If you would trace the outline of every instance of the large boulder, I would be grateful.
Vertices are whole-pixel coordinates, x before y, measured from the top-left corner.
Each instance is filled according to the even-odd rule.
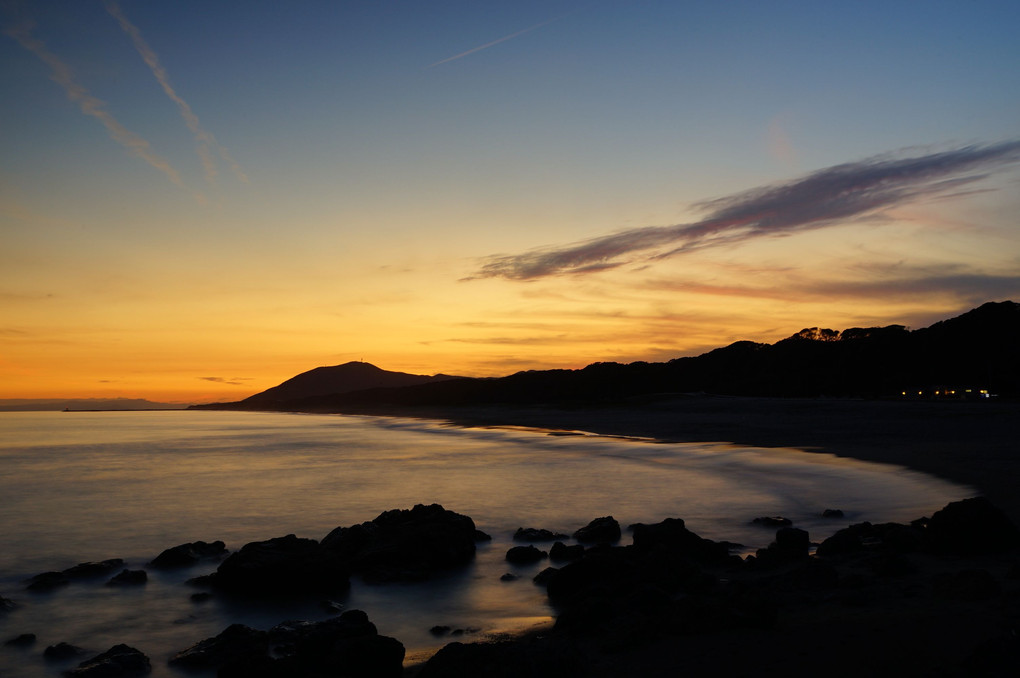
[[[337,527],[321,541],[322,548],[329,555],[369,581],[421,581],[448,569],[465,565],[473,559],[476,551],[476,541],[488,537],[478,531],[470,517],[447,510],[438,504],[426,505],[419,504],[408,510],[392,510],[382,513],[374,520],[349,527]]]
[[[842,529],[821,542],[816,550],[816,555],[822,557],[837,557],[865,553],[883,553],[900,554],[917,552],[923,549],[925,536],[919,521],[911,524],[891,523],[873,524],[869,522],[858,523]]]
[[[568,538],[568,535],[558,533],[542,528],[527,528],[519,527],[513,536],[514,541],[537,542],[554,541]]]
[[[71,579],[97,577],[106,575],[115,570],[123,567],[124,561],[119,558],[115,558],[96,562],[84,562],[76,565],[63,571],[64,575]]]
[[[215,637],[205,639],[186,649],[179,652],[168,660],[169,665],[193,669],[215,669],[232,662],[237,662],[253,656],[267,655],[269,648],[269,633],[240,624],[233,624]]]
[[[1003,553],[1020,547],[1020,531],[1003,512],[983,496],[950,503],[933,515],[928,522],[926,532],[930,548],[937,553],[949,553],[959,555],[970,555]]]
[[[227,558],[207,580],[219,588],[249,593],[269,593],[303,591],[322,592],[349,589],[349,571],[313,539],[299,538],[291,534],[286,536],[247,544]]]
[[[524,565],[536,563],[548,556],[547,552],[543,551],[532,545],[520,546],[511,547],[507,552],[505,558],[509,563]]]
[[[379,635],[375,626],[362,610],[350,610],[335,618],[319,622],[288,622],[273,628],[269,633],[281,656],[276,662],[281,676],[327,675],[334,676],[358,676],[388,678],[398,678],[402,675],[405,650],[402,644],[394,638]]]
[[[105,652],[83,662],[76,668],[66,672],[65,675],[77,678],[125,678],[147,674],[152,670],[149,658],[140,651],[125,644],[118,644]]]
[[[223,541],[218,540],[211,542],[199,541],[182,544],[164,550],[148,564],[152,567],[163,569],[190,567],[202,560],[223,558],[229,553],[226,549]]]
[[[676,518],[668,518],[659,523],[651,524],[639,523],[631,526],[634,546],[637,550],[647,552],[662,551],[686,557],[704,565],[721,565],[731,561],[729,550],[732,545],[726,542],[717,542],[701,537],[687,529],[683,520]]]
[[[583,527],[574,532],[573,537],[580,542],[610,544],[618,542],[622,536],[620,526],[613,516],[605,516],[593,520]]]

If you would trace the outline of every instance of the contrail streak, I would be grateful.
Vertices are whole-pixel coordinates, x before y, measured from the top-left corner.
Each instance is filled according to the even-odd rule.
[[[32,36],[31,32],[34,25],[30,22],[24,22],[5,31],[25,48],[34,54],[51,69],[51,79],[63,87],[69,99],[77,103],[84,114],[97,118],[104,125],[113,139],[128,149],[132,153],[163,173],[177,186],[185,188],[178,172],[163,158],[152,151],[149,143],[140,136],[124,127],[118,120],[105,109],[105,103],[91,94],[86,88],[75,81],[70,68],[53,53],[49,51],[42,41]]]
[[[538,29],[558,20],[563,17],[556,17],[524,29],[490,42],[433,63],[426,67],[428,69],[463,58],[472,54],[520,36]]]
[[[197,116],[186,101],[178,95],[171,85],[166,71],[161,64],[156,54],[144,39],[139,29],[127,19],[116,2],[112,0],[106,0],[105,6],[109,14],[118,22],[122,29],[131,39],[136,49],[150,69],[168,97],[177,105],[186,124],[199,144],[197,152],[202,162],[207,181],[213,184],[217,174],[217,170],[211,149],[215,149],[222,159],[226,162],[241,181],[247,182],[247,178],[237,162],[230,156],[226,149],[219,145],[211,134],[202,127]]]

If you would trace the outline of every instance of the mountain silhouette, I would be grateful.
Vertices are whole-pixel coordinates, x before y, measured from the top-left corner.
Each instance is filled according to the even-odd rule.
[[[584,368],[524,371],[500,378],[422,377],[386,372],[366,363],[352,363],[327,369],[366,375],[364,379],[335,380],[313,377],[316,369],[241,402],[198,406],[213,409],[267,409],[309,412],[383,413],[409,407],[434,407],[497,404],[530,405],[586,405],[668,394],[689,393],[767,397],[836,397],[881,398],[898,397],[979,398],[984,396],[1019,397],[1020,388],[1020,303],[992,301],[961,315],[912,332],[902,325],[837,330],[811,327],[773,344],[740,341],[695,357],[680,357],[664,363],[593,363]],[[381,374],[421,380],[415,383],[382,382]],[[309,385],[303,389],[287,386],[298,380]],[[345,390],[335,389],[342,381]]]
[[[346,393],[376,388],[397,388],[454,378],[446,375],[425,376],[384,370],[370,363],[353,361],[340,365],[319,367],[300,374],[285,381],[280,384],[241,401],[242,406],[259,406],[272,405],[312,397]]]

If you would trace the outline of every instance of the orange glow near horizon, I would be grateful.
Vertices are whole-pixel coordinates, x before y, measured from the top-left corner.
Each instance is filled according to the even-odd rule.
[[[1018,105],[1016,7],[950,3],[916,12],[831,4],[810,13],[746,3],[737,22],[730,11],[706,4],[697,23],[682,3],[601,3],[577,12],[521,1],[508,13],[456,2],[441,10],[424,3],[311,6],[292,12],[203,7],[203,21],[175,3],[131,3],[112,13],[101,3],[61,2],[43,10],[31,2],[0,8],[0,54],[6,89],[0,106],[0,399],[125,397],[184,403],[239,400],[315,367],[364,360],[392,372],[497,377],[528,369],[579,368],[596,361],[665,361],[745,340],[773,342],[809,327],[925,326],[990,301],[1020,299],[1020,135]],[[228,42],[209,26],[246,23]],[[952,33],[955,49],[934,37]]]

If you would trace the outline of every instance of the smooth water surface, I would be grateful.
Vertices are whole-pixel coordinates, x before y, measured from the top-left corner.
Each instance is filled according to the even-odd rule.
[[[149,571],[149,583],[136,589],[114,589],[98,581],[75,582],[46,595],[26,592],[23,579],[43,571],[64,569],[77,563],[119,557],[136,570],[166,548],[189,541],[222,539],[232,551],[248,542],[289,534],[320,539],[335,527],[371,520],[384,510],[431,502],[470,516],[494,541],[481,545],[474,565],[430,584],[369,586],[356,580],[339,605],[365,610],[382,634],[399,638],[412,657],[450,641],[428,633],[435,624],[467,629],[476,637],[534,626],[551,616],[543,592],[530,578],[546,564],[516,568],[503,560],[517,527],[540,527],[569,533],[596,517],[613,514],[623,525],[680,517],[701,536],[739,542],[750,550],[767,545],[774,533],[748,524],[760,515],[785,515],[818,540],[853,521],[909,521],[971,494],[969,489],[905,469],[792,450],[741,447],[724,444],[656,444],[649,441],[515,429],[465,429],[436,422],[389,418],[222,412],[140,412],[0,413],[0,520],[5,532],[0,556],[0,593],[20,606],[0,615],[0,643],[21,633],[36,633],[37,644],[25,649],[0,646],[0,676],[57,675],[75,662],[47,663],[40,658],[45,647],[64,640],[96,654],[122,641],[144,651],[153,662],[153,676],[186,675],[166,667],[167,657],[238,622],[265,629],[287,619],[323,619],[330,615],[319,599],[292,599],[271,604],[222,599],[194,603],[186,579],[213,570],[214,564],[173,572]],[[825,508],[843,509],[843,521],[821,519]],[[512,582],[499,581],[508,570],[523,576]]]

